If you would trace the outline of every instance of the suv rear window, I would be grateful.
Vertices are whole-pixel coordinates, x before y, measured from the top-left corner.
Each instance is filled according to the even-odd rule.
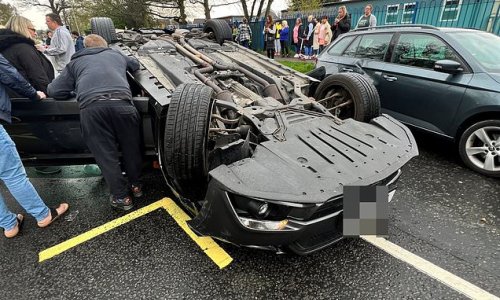
[[[357,40],[349,47],[348,47],[344,53],[344,56],[349,56],[359,58],[366,58],[383,61],[388,48],[393,35],[392,33],[384,33],[382,34],[366,34],[361,37],[361,40]]]

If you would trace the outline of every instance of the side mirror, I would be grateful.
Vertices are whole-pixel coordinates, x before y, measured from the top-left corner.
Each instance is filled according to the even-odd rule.
[[[457,62],[452,60],[440,60],[435,62],[434,69],[436,71],[451,74],[458,74],[464,71],[460,63]]]

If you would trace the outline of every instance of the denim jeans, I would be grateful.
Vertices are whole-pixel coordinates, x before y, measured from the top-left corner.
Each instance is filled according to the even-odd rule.
[[[296,44],[295,45],[295,50],[296,54],[301,54],[300,51],[301,53],[300,44],[298,43]]]
[[[28,179],[20,158],[14,143],[2,125],[0,125],[0,180],[4,182],[10,192],[22,207],[39,222],[48,216],[49,210]],[[0,226],[6,230],[14,228],[17,223],[16,214],[9,211],[5,203],[4,197],[0,193]]]
[[[312,56],[313,49],[312,46],[305,46],[305,55],[308,56]]]

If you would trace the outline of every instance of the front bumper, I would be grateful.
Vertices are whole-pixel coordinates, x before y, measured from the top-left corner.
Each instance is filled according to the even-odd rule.
[[[209,185],[205,204],[197,217],[187,223],[199,235],[211,236],[217,239],[237,245],[276,251],[288,250],[300,255],[305,255],[323,248],[337,242],[343,238],[343,233],[342,197],[338,197],[321,204],[301,204],[259,199],[247,199],[269,203],[275,206],[286,207],[287,215],[279,219],[272,221],[257,218],[250,216],[243,216],[236,211],[234,195],[230,192],[219,182],[212,180]],[[389,202],[396,191],[396,183],[402,171],[399,170],[387,178],[377,183],[377,185],[387,185],[389,189]],[[272,223],[269,227],[259,225]]]

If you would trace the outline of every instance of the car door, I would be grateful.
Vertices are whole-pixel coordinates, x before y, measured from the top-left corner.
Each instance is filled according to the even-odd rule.
[[[353,60],[355,53],[351,56],[343,55],[347,47],[351,47],[353,41],[356,40],[354,44],[358,45],[360,40],[361,40],[361,36],[345,36],[336,41],[332,46],[328,48],[318,57],[318,61],[316,67],[324,67],[327,75],[343,72],[342,67],[352,68]]]
[[[80,132],[79,111],[78,105],[75,99],[63,101],[57,101],[50,98],[34,102],[25,98],[12,98],[12,124],[6,125],[5,127],[11,137],[16,144],[18,150],[24,160],[31,160],[58,159],[91,156],[84,142]]]
[[[473,75],[455,50],[436,35],[428,33],[421,33],[410,32],[406,33],[400,33],[395,44],[390,61],[379,75],[382,79],[376,84],[381,99],[382,111],[389,114],[406,123],[443,135],[448,135],[449,129],[460,105],[468,85]],[[455,75],[434,71],[434,62],[444,59],[453,60],[462,64],[463,72]]]
[[[383,33],[368,33],[358,36],[351,42],[353,36],[346,37],[331,48],[328,51],[324,57],[321,57],[321,63],[325,66],[327,74],[332,74],[344,72],[352,72],[365,73],[375,80],[375,71],[381,71],[384,67],[384,60],[392,38],[394,34],[391,32],[385,32]],[[350,44],[346,47],[345,45],[348,41]],[[351,38],[345,41],[343,40],[347,38]]]

